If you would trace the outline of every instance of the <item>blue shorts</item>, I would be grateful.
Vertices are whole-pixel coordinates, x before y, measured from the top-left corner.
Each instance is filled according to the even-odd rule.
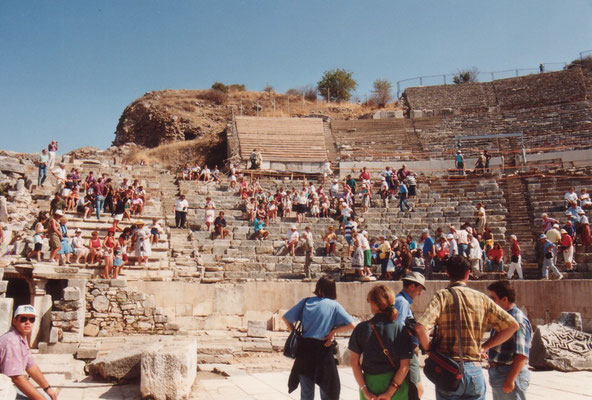
[[[345,239],[348,244],[351,245],[353,244],[353,240],[351,236],[345,236]]]
[[[122,266],[123,264],[123,262],[122,258],[118,257],[115,257],[113,262],[113,266],[116,267]]]

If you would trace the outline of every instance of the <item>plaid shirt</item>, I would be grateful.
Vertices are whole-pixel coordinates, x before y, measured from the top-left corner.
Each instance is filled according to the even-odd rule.
[[[450,286],[455,288],[459,298],[462,343],[463,347],[463,360],[468,361],[481,361],[480,345],[486,331],[493,328],[498,331],[508,328],[515,322],[513,317],[495,303],[485,294],[469,288],[463,282],[457,282]],[[453,296],[446,288],[436,293],[426,309],[417,322],[429,330],[437,324],[439,344],[436,349],[442,353],[459,361],[459,347],[456,323],[456,315]]]
[[[521,310],[515,305],[507,311],[519,323],[520,327],[511,339],[489,350],[488,355],[489,361],[508,365],[512,364],[515,354],[525,355],[528,359],[530,349],[532,333],[532,327],[530,322]],[[491,336],[493,337],[498,332],[492,329]]]

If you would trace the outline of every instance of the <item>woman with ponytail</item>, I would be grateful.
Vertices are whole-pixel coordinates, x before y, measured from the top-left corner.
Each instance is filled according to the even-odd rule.
[[[351,352],[351,365],[356,381],[360,388],[360,400],[377,400],[408,399],[408,385],[407,378],[410,360],[413,355],[413,346],[410,335],[402,324],[397,322],[397,311],[394,305],[395,301],[395,293],[385,285],[377,285],[372,288],[368,294],[367,298],[371,311],[375,315],[369,320],[358,324],[354,330],[350,339],[348,348]]]

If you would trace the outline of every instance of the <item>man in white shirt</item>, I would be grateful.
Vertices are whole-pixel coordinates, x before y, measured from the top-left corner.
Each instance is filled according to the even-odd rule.
[[[452,233],[448,233],[446,237],[447,240],[450,248],[449,252],[449,256],[451,257],[455,255],[458,255],[459,253],[458,245]]]
[[[179,199],[176,200],[174,205],[175,219],[175,228],[185,228],[187,213],[189,205],[187,200],[185,199],[185,195],[181,195]]]
[[[457,242],[459,251],[459,255],[467,257],[468,253],[469,240],[468,237],[469,231],[470,227],[466,229],[464,227],[457,231],[456,230]]]
[[[61,193],[67,179],[67,172],[64,163],[60,164],[59,168],[52,170],[52,174],[53,174],[56,180],[56,191]]]

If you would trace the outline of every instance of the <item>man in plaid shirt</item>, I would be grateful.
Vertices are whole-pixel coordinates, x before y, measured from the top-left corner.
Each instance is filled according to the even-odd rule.
[[[466,286],[471,269],[471,264],[467,258],[457,255],[448,259],[446,267],[451,284],[458,295],[459,301],[464,369],[464,375],[458,389],[452,393],[436,387],[436,400],[455,400],[462,399],[485,400],[486,386],[481,366],[482,354],[486,353],[489,349],[499,345],[510,339],[519,328],[518,322],[486,295]],[[422,315],[417,321],[416,331],[421,347],[427,351],[431,349],[427,331],[437,324],[439,342],[436,350],[447,356],[459,361],[459,343],[456,324],[456,315],[453,296],[446,288],[437,292]],[[485,332],[491,328],[495,329],[498,333],[481,345]]]
[[[516,320],[520,326],[511,339],[489,350],[488,355],[490,367],[489,372],[489,381],[492,388],[494,400],[511,400],[516,399],[525,400],[530,376],[528,368],[528,362],[532,333],[531,323],[521,310],[515,304],[515,290],[509,281],[505,280],[496,282],[488,286],[490,298]],[[491,331],[491,337],[495,336],[498,331]]]

